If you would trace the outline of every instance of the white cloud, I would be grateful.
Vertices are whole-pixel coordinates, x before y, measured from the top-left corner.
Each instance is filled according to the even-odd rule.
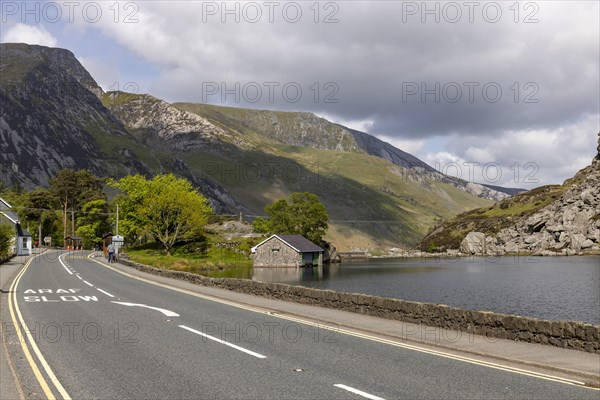
[[[510,187],[521,187],[530,189],[541,185],[558,184],[571,177],[580,169],[588,165],[596,153],[597,133],[600,129],[600,120],[598,115],[588,115],[579,121],[553,129],[545,129],[514,131],[505,131],[493,138],[481,137],[462,137],[457,135],[450,137],[445,151],[431,152],[422,155],[423,160],[440,171],[466,180]]]
[[[401,139],[385,135],[376,135],[379,139],[391,144],[395,147],[401,150],[409,153],[415,155],[419,154],[423,148],[426,141],[422,139]]]
[[[355,130],[368,133],[374,122],[372,119],[352,120],[347,120],[334,115],[330,115],[326,113],[318,112],[314,112],[318,117],[326,119],[329,121],[336,123]]]
[[[8,43],[23,43],[39,45],[51,47],[56,47],[58,42],[53,36],[40,25],[36,26],[28,25],[20,23],[17,23],[6,32],[3,36],[2,41]]]
[[[105,92],[113,90],[126,90],[126,88],[119,87],[119,82],[123,81],[120,71],[115,67],[95,58],[83,57],[78,56],[77,59],[91,75]]]

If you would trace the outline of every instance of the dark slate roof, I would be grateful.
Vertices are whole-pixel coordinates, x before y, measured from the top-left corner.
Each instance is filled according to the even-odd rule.
[[[23,227],[19,224],[17,224],[17,235],[21,237],[32,237],[32,234],[26,230],[22,228]]]
[[[14,223],[18,223],[19,219],[18,215],[11,211],[5,210],[0,212],[0,215],[4,214],[5,217],[10,220]]]
[[[7,203],[4,199],[0,198],[0,210],[8,210],[12,208],[9,203]]]
[[[283,235],[277,234],[276,236],[283,241],[295,249],[300,252],[321,252],[325,250],[312,242],[301,235]]]

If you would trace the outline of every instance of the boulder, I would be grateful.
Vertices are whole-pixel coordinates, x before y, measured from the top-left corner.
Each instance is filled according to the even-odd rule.
[[[561,224],[556,224],[554,225],[548,225],[546,226],[546,230],[549,232],[561,232],[565,230],[565,227]]]
[[[561,232],[560,236],[559,237],[559,242],[562,242],[566,244],[570,244],[571,243],[571,239],[570,235],[566,232]]]
[[[571,241],[570,248],[571,249],[578,252],[582,249],[582,245],[588,240],[584,235],[577,233],[573,235]]]
[[[469,232],[466,236],[461,243],[460,248],[461,252],[468,254],[484,254],[486,245],[486,237],[484,233],[480,232]]]
[[[539,241],[539,237],[536,235],[529,235],[531,236],[527,236],[524,241],[527,244],[533,244]]]
[[[526,221],[527,228],[527,232],[539,232],[546,223],[547,221],[547,216],[544,214],[535,214]]]
[[[589,239],[585,239],[581,244],[581,249],[587,249],[591,248],[594,244],[594,242],[593,241]]]
[[[511,241],[511,242],[506,243],[504,247],[504,250],[509,253],[518,253],[519,251],[519,245],[516,243]]]
[[[590,188],[591,189],[584,190],[580,195],[580,197],[584,204],[593,205],[597,204],[598,202],[598,198],[594,195],[594,191]]]

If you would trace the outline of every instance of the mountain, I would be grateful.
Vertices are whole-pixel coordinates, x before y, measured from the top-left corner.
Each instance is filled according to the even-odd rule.
[[[466,181],[440,173],[430,166],[412,155],[394,147],[390,144],[366,133],[354,130],[318,117],[313,114],[304,112],[276,112],[272,111],[243,109],[202,104],[176,103],[173,105],[182,110],[189,111],[218,122],[225,126],[232,127],[242,133],[259,133],[275,142],[301,147],[366,154],[385,159],[401,168],[406,174],[406,178],[423,181],[423,179],[439,181],[453,186],[458,189],[481,198],[497,201],[509,197],[508,191],[512,189],[496,188]]]
[[[125,123],[131,134],[148,148],[160,148],[173,154],[195,175],[211,179],[226,189],[252,211],[248,217],[263,214],[264,205],[295,191],[310,191],[316,193],[327,206],[332,222],[328,238],[342,249],[355,249],[386,248],[413,243],[422,237],[434,220],[483,204],[490,204],[489,200],[477,198],[449,183],[433,179],[422,171],[423,163],[409,154],[395,150],[417,165],[398,165],[384,158],[368,154],[360,146],[351,130],[308,113],[277,112],[185,103],[169,104],[151,96],[108,93],[103,98],[104,105]],[[177,126],[174,121],[188,121],[184,126]]]
[[[28,189],[48,185],[50,179],[62,169],[90,169],[96,176],[117,177],[138,173],[149,175],[162,171],[173,171],[192,180],[211,200],[213,207],[222,212],[228,211],[230,207],[244,208],[222,188],[212,182],[199,179],[191,175],[177,159],[138,145],[137,138],[129,133],[123,122],[102,104],[103,91],[70,51],[59,49],[21,44],[0,44],[0,180],[9,185],[17,183]]]
[[[443,175],[415,157],[369,135],[330,122],[313,114],[253,110],[184,103],[171,104],[148,95],[114,92],[104,93],[70,51],[18,44],[0,44],[0,177],[5,184],[18,183],[27,188],[47,185],[50,178],[63,168],[89,168],[98,176],[118,177],[133,173],[152,174],[172,172],[190,179],[209,199],[219,213],[243,213],[250,218],[264,213],[264,205],[297,190],[315,192],[327,206],[331,221],[328,237],[343,251],[409,246],[419,240],[436,221],[473,208],[492,204],[491,200],[504,195],[498,191]]]
[[[0,174],[7,184],[18,182],[29,188],[39,185],[46,186],[51,177],[64,168],[90,169],[97,175],[146,171],[144,164],[138,159],[116,149],[110,154],[102,142],[126,142],[129,138],[126,128],[115,116],[103,107],[98,97],[103,91],[69,51],[65,50],[19,44],[1,44],[0,49]],[[119,158],[118,168],[111,161]]]
[[[472,210],[457,216],[433,228],[421,242],[421,249],[458,250],[467,254],[483,254],[530,253],[536,255],[569,255],[585,253],[600,253],[600,133],[599,133],[597,153],[591,164],[560,185],[543,186],[502,201],[490,207]]]

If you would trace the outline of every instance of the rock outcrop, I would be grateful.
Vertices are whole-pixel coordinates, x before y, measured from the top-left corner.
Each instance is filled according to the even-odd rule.
[[[137,95],[119,92],[109,92],[104,97],[104,102],[110,111],[117,115],[127,128],[133,130],[144,129],[156,135],[157,139],[168,145],[174,150],[181,152],[186,152],[192,149],[209,148],[214,151],[222,142],[228,142],[240,146],[245,146],[245,141],[238,135],[234,135],[232,131],[221,128],[208,120],[196,114],[178,109],[166,102],[149,95]]]
[[[0,43],[0,179],[6,184],[18,184],[26,188],[45,186],[56,173],[65,168],[88,169],[98,175],[110,176],[119,169],[121,173],[147,172],[147,167],[132,153],[123,152],[119,145],[111,146],[106,145],[120,142],[129,135],[122,123],[103,107],[98,97],[102,90],[69,50],[51,49],[47,47]],[[105,154],[110,146],[110,154]],[[119,159],[117,167],[114,159]]]
[[[568,187],[559,198],[531,215],[516,221],[513,226],[502,229],[496,232],[469,232],[461,242],[460,251],[465,254],[500,255],[507,253],[527,253],[535,255],[573,255],[587,253],[600,253],[600,133],[599,135],[598,152],[591,165],[578,172],[574,177],[566,181],[563,186]]]

